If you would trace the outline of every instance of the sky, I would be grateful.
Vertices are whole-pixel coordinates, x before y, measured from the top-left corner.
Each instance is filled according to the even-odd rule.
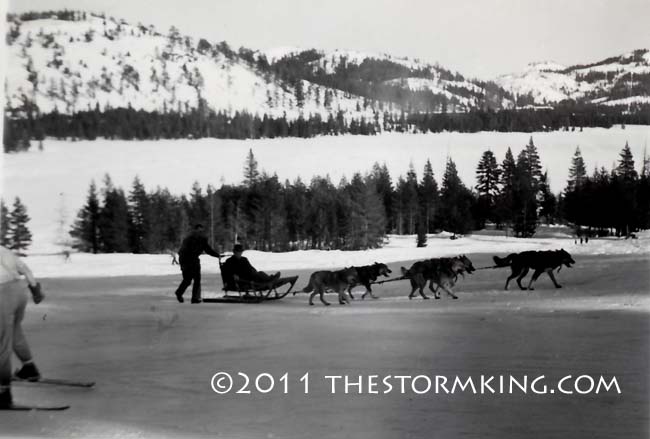
[[[163,33],[173,24],[184,34],[214,42],[225,40],[235,49],[241,46],[262,50],[280,46],[326,49],[349,49],[393,54],[439,64],[463,75],[483,79],[491,79],[499,75],[520,71],[530,62],[553,61],[567,65],[591,62],[637,49],[650,47],[650,0],[347,0],[13,0],[7,0],[9,12],[68,8],[105,13],[128,21],[154,25]]]

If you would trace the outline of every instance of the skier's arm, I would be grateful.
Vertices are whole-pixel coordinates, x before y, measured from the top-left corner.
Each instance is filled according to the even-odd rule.
[[[16,268],[19,274],[24,275],[27,281],[34,303],[39,304],[43,300],[44,296],[40,283],[36,280],[33,274],[27,265],[23,261],[16,257]]]
[[[38,283],[33,274],[27,265],[23,261],[16,257],[16,268],[19,274],[24,275],[27,281],[30,286],[35,287]]]

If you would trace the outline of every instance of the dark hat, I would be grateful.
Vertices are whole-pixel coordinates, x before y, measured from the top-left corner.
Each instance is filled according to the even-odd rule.
[[[233,253],[238,252],[243,252],[244,250],[244,249],[243,245],[239,244],[235,244],[233,248]]]

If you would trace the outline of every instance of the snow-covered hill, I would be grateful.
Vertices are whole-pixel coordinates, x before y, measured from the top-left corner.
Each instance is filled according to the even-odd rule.
[[[130,107],[147,111],[184,110],[204,104],[210,109],[231,114],[237,111],[280,117],[285,113],[289,120],[318,113],[323,117],[342,110],[348,117],[373,117],[372,108],[360,107],[361,98],[304,81],[299,84],[287,84],[252,60],[243,58],[224,42],[215,44],[181,35],[173,28],[164,35],[153,27],[88,13],[78,12],[65,19],[55,16],[21,21],[14,16],[8,26],[7,42],[8,66],[6,87],[8,107],[18,109],[27,101],[35,103],[43,114],[53,111],[68,113],[81,110]]]
[[[557,103],[566,99],[607,105],[650,104],[650,51],[643,49],[589,64],[566,67],[552,62],[533,63],[523,72],[501,76],[495,80],[500,86],[523,99],[526,104],[544,105]]]
[[[393,101],[403,99],[409,101],[406,106],[417,107],[418,100],[429,99],[426,111],[440,112],[448,110],[452,112],[465,112],[474,108],[484,108],[488,106],[493,109],[510,108],[513,104],[509,96],[494,83],[488,84],[482,81],[464,78],[461,73],[451,71],[439,65],[384,53],[377,53],[349,50],[336,50],[330,51],[311,49],[299,49],[292,46],[268,50],[263,53],[272,64],[284,63],[293,67],[297,64],[306,67],[301,73],[306,77],[316,82],[340,84],[341,89],[362,89],[374,99],[387,99]],[[405,97],[405,93],[387,98],[386,88],[381,87],[386,86],[413,92],[429,92],[417,99]]]
[[[7,77],[5,87],[8,107],[14,115],[35,103],[40,113],[58,112],[67,114],[85,110],[124,108],[156,112],[204,109],[232,116],[237,112],[290,120],[318,115],[325,121],[330,117],[371,121],[380,128],[385,113],[399,115],[403,112],[466,112],[472,109],[493,109],[512,108],[516,96],[518,107],[552,105],[568,98],[603,105],[629,105],[650,102],[650,55],[648,50],[639,50],[591,64],[568,67],[548,62],[533,64],[525,72],[499,77],[496,82],[471,79],[438,65],[404,57],[350,50],[329,51],[284,47],[261,51],[242,48],[234,51],[226,42],[214,43],[182,35],[173,27],[164,33],[153,27],[88,12],[61,11],[8,16],[6,40],[7,48]]]

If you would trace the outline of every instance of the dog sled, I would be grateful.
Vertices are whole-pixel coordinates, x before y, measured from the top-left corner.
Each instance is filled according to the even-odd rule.
[[[227,255],[223,255],[219,259],[219,264],[221,277],[223,288],[222,287],[223,295],[220,297],[203,298],[203,302],[212,303],[243,303],[254,304],[282,299],[291,292],[299,276],[282,277],[268,282],[257,282],[250,280],[240,279],[237,275],[229,276],[224,271],[224,263],[221,258]],[[278,291],[278,288],[288,285],[288,288],[284,291]]]

